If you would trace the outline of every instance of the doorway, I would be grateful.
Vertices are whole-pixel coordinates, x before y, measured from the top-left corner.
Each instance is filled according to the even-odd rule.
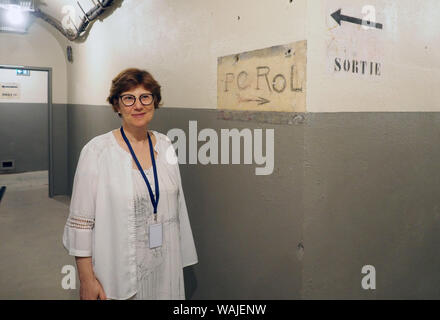
[[[25,172],[34,170],[40,166],[43,158],[47,161],[48,195],[51,199],[54,195],[54,182],[53,137],[53,116],[52,93],[52,68],[48,67],[15,66],[7,65],[0,65],[0,71],[2,75],[0,82],[4,84],[3,93],[3,97],[0,103],[4,105],[5,109],[1,111],[3,121],[6,121],[5,129],[10,128],[14,133],[3,132],[4,139],[13,140],[9,142],[9,147],[13,148],[16,155],[22,159],[20,163],[16,163],[14,159],[0,159],[4,163],[0,163],[2,173],[8,172],[8,167],[13,172]],[[34,103],[36,101],[43,106],[45,122],[47,125],[47,130],[45,134],[47,138],[47,156],[41,156],[37,151],[41,146],[38,141],[32,134],[32,126],[35,125],[36,119],[31,119],[32,115],[31,109],[15,110],[11,108],[24,106],[29,103]],[[20,138],[21,145],[14,145],[14,139],[7,139],[13,134]],[[20,118],[20,112],[22,112],[23,119]],[[26,128],[26,120],[28,124],[28,128]],[[38,136],[38,132],[35,132],[35,136]],[[13,82],[14,76],[17,80]],[[43,87],[45,92],[41,92]],[[25,112],[29,112],[28,116]],[[26,141],[26,136],[29,141]],[[29,130],[22,130],[25,128]]]

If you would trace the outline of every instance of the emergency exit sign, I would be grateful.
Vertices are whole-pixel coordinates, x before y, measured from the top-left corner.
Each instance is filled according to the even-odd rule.
[[[306,112],[306,60],[307,44],[305,40],[292,43],[218,58],[217,89],[217,99],[218,109],[257,111]]]
[[[19,76],[30,76],[30,70],[22,69],[16,69],[16,75]]]

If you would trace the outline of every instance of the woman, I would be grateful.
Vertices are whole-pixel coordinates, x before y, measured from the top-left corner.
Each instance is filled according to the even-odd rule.
[[[160,86],[146,70],[128,69],[123,71],[114,79],[107,99],[122,120],[121,127],[93,138],[82,148],[74,179],[69,215],[64,230],[63,243],[69,254],[75,256],[80,280],[80,299],[185,299],[182,268],[198,262],[183,191],[177,158],[170,140],[166,135],[147,129],[161,100]]]

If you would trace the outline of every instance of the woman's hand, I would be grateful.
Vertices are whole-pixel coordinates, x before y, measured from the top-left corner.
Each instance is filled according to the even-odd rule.
[[[93,270],[92,263],[92,257],[76,257],[76,261],[80,282],[80,300],[106,300],[107,298],[102,286],[99,281],[96,277]]]
[[[84,280],[80,281],[80,299],[83,300],[106,300],[107,298],[103,289],[99,281],[94,277],[88,280]]]

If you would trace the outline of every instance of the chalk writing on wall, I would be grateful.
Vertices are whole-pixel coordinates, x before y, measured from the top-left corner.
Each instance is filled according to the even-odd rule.
[[[307,42],[304,40],[285,45],[277,46],[218,58],[218,77],[217,81],[218,109],[260,111],[306,112],[306,62]]]

